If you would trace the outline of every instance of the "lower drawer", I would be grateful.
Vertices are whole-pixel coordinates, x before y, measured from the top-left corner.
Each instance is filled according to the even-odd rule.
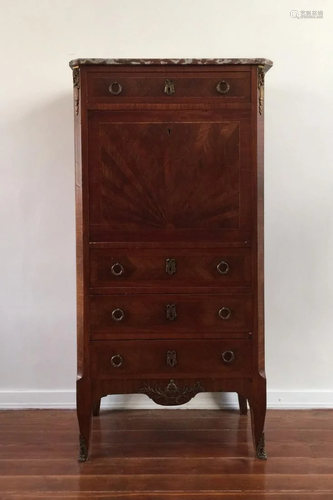
[[[168,338],[188,332],[198,333],[224,333],[243,332],[247,334],[252,328],[252,294],[213,294],[209,295],[181,294],[147,294],[143,295],[122,295],[90,296],[90,325],[91,337],[95,340],[108,340],[114,338],[147,338],[147,334],[160,332],[159,338]]]
[[[188,377],[211,378],[240,377],[251,376],[252,362],[252,340],[218,340],[204,341],[198,340],[186,341],[136,341],[90,342],[91,362],[91,374],[93,379],[102,379],[137,378],[135,379]]]

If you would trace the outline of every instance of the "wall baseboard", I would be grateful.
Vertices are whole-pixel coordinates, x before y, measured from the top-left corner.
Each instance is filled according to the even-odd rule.
[[[152,402],[147,396],[135,394],[131,395],[116,395],[103,398],[102,403],[102,408],[119,410],[154,409],[168,408],[177,409],[208,409],[212,410],[223,409],[234,409],[238,407],[237,395],[233,393],[203,393],[198,395],[187,404],[179,407],[162,407]],[[75,408],[75,390],[59,391],[55,390],[43,391],[20,390],[22,391],[0,391],[0,410],[21,409],[71,409]],[[267,405],[269,409],[333,409],[333,391],[268,391]]]

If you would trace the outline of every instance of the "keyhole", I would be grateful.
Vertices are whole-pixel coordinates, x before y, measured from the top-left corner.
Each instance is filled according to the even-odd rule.
[[[168,127],[167,131],[170,136],[171,134],[171,129],[169,128]]]

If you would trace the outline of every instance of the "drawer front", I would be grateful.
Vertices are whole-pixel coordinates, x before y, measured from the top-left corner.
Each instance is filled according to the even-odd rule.
[[[170,286],[175,287],[184,286],[251,286],[251,249],[230,249],[209,251],[155,250],[137,250],[126,251],[122,250],[94,249],[90,250],[90,287],[104,287],[115,286],[119,287],[138,286]]]
[[[113,334],[126,338],[126,334],[144,335],[150,332],[159,333],[166,337],[185,332],[242,332],[249,332],[252,327],[252,294],[189,295],[181,294],[176,295],[170,294],[146,294],[144,295],[114,295],[104,296],[98,295],[90,297],[90,329],[92,338],[102,338],[104,334],[108,337]]]
[[[199,76],[179,76],[170,72],[157,76],[151,73],[138,76],[129,76],[128,73],[117,72],[105,73],[98,72],[88,74],[88,98],[90,101],[99,100],[112,103],[120,102],[130,98],[141,99],[156,99],[168,102],[178,98],[209,98],[233,100],[240,100],[243,102],[250,102],[250,95],[251,77],[250,72],[217,72],[214,74],[202,74]]]
[[[198,376],[202,378],[209,377],[238,377],[251,375],[252,359],[252,343],[248,340],[222,340],[206,341],[196,340],[192,341],[151,341],[147,342],[141,341],[125,342],[121,341],[111,342],[91,342],[91,371],[93,379],[136,378],[170,378]]]

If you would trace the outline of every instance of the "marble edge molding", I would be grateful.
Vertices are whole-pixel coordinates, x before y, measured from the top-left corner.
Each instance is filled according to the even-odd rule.
[[[265,67],[265,71],[267,71],[273,66],[273,62],[271,60],[263,58],[237,58],[197,59],[193,59],[189,58],[185,59],[174,58],[160,59],[120,59],[98,58],[77,58],[79,59],[74,59],[69,62],[69,66],[72,68],[84,65],[153,65],[227,65],[260,65]]]

